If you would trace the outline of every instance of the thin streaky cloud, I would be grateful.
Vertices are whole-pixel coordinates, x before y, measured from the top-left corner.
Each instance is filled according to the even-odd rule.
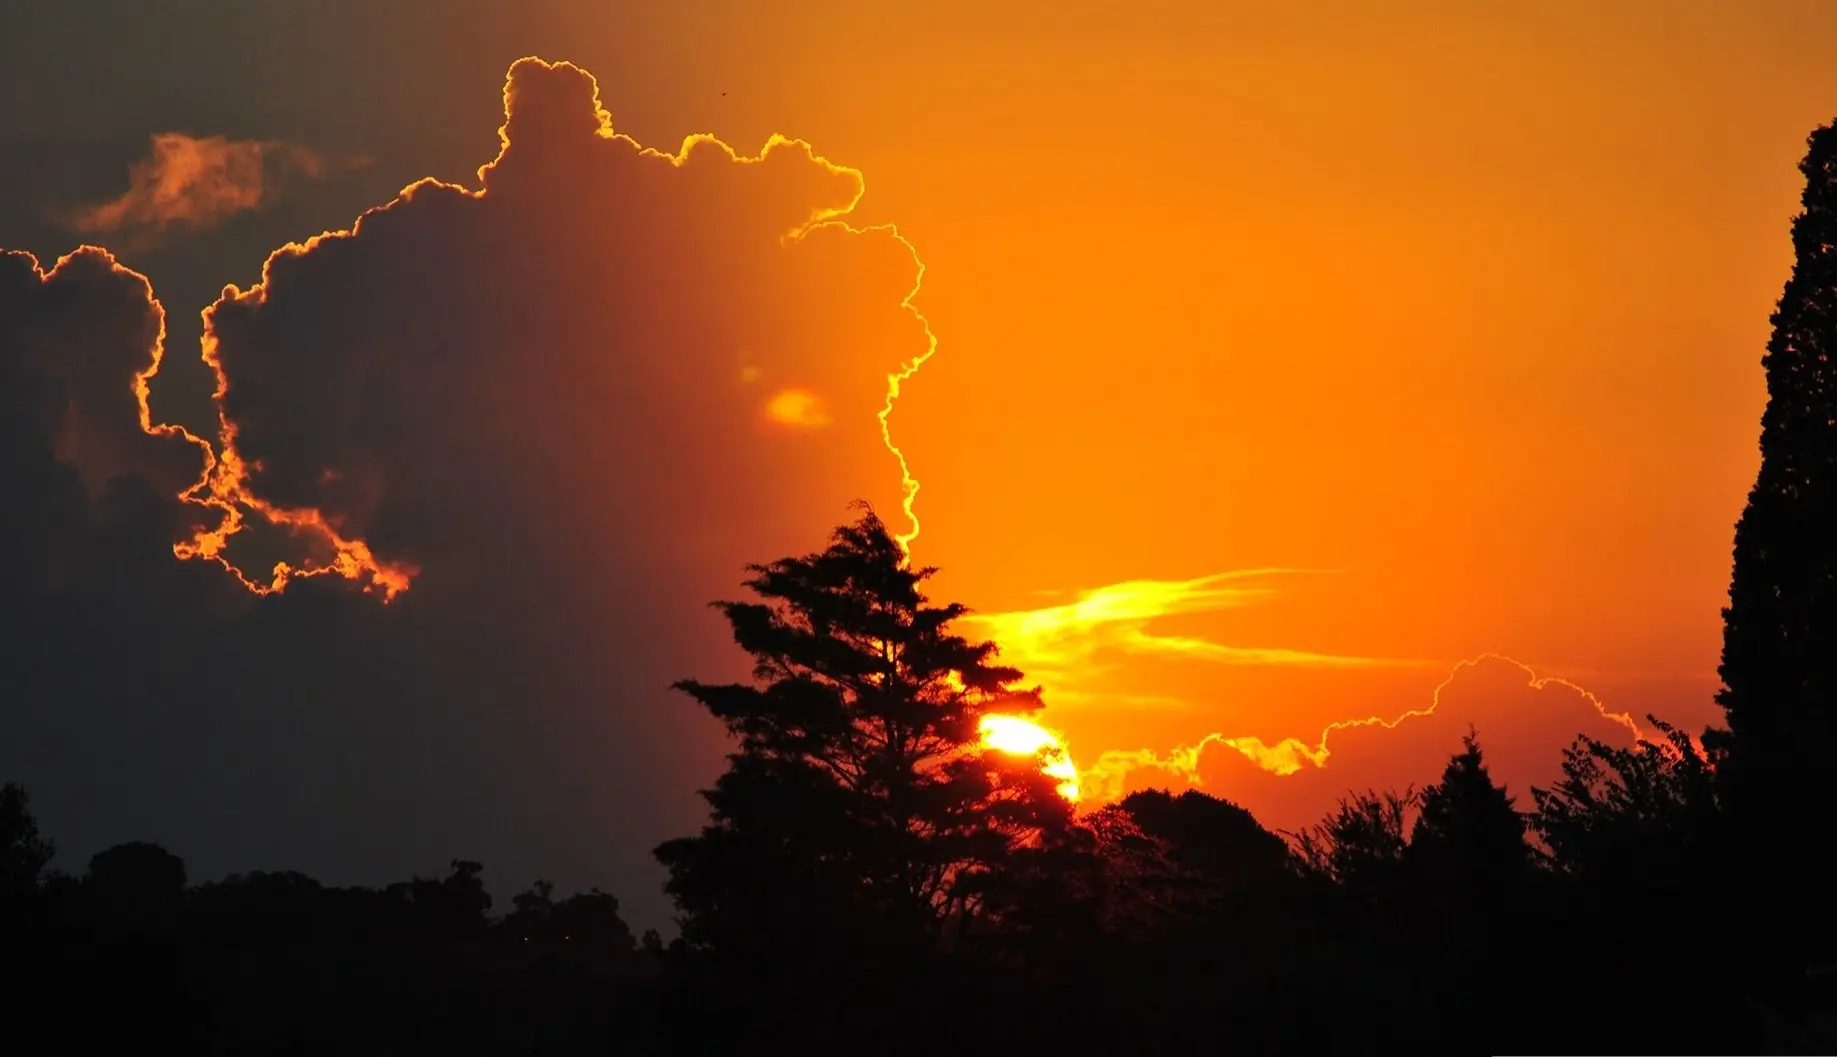
[[[1008,660],[1046,675],[1080,664],[1082,674],[1090,674],[1085,664],[1100,651],[1169,656],[1230,665],[1341,668],[1425,666],[1436,662],[1348,656],[1284,647],[1249,647],[1229,645],[1190,635],[1162,635],[1151,630],[1149,624],[1160,618],[1214,612],[1257,604],[1282,593],[1278,587],[1250,582],[1287,576],[1328,574],[1337,570],[1269,567],[1221,572],[1185,580],[1132,580],[1080,591],[1072,601],[1033,609],[970,615],[965,620],[998,643]]]

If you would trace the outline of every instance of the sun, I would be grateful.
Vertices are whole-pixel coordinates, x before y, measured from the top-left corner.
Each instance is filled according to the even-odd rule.
[[[766,416],[772,421],[782,425],[806,429],[816,429],[830,424],[831,418],[822,398],[809,390],[795,388],[778,391],[765,406]]]
[[[979,724],[982,743],[989,748],[1013,755],[1041,758],[1041,771],[1047,776],[1060,779],[1058,790],[1066,799],[1075,803],[1080,799],[1078,772],[1062,739],[1051,731],[1019,716],[991,714],[982,717]]]

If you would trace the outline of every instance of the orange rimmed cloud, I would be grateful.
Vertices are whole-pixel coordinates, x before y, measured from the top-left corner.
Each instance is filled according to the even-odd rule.
[[[280,141],[234,140],[220,136],[200,137],[176,132],[154,134],[149,155],[129,168],[129,188],[119,197],[80,211],[70,219],[71,227],[80,232],[124,235],[134,245],[148,245],[175,230],[203,230],[214,226],[233,215],[261,208],[271,202],[291,180],[324,178],[333,168],[353,168],[368,164],[366,159],[333,159],[323,153]]]
[[[1199,787],[1210,786],[1203,766],[1214,747],[1234,753],[1264,774],[1285,779],[1326,769],[1334,751],[1329,744],[1335,735],[1361,731],[1392,732],[1409,723],[1444,718],[1444,695],[1463,676],[1489,666],[1503,675],[1520,677],[1519,689],[1541,694],[1555,689],[1573,696],[1587,711],[1578,711],[1574,728],[1559,728],[1563,739],[1590,725],[1597,736],[1625,738],[1629,743],[1646,735],[1628,713],[1613,711],[1591,690],[1564,678],[1539,674],[1532,666],[1500,653],[1488,653],[1454,663],[1444,678],[1429,691],[1427,705],[1386,716],[1375,715],[1331,722],[1314,739],[1284,738],[1272,744],[1257,736],[1231,736],[1218,731],[1164,753],[1147,750],[1107,750],[1079,774],[1084,788],[1098,799],[1116,799],[1135,786],[1171,780]],[[1368,768],[1366,773],[1341,773],[1347,782],[1330,785],[1335,792],[1373,777]],[[1398,747],[1374,742],[1371,748],[1382,754]],[[1240,789],[1235,794],[1254,803],[1258,796]],[[1316,809],[1324,809],[1328,802],[1316,796]],[[1471,723],[1475,715],[1469,710],[1464,717]],[[1315,793],[1329,787],[1316,784]],[[1487,717],[1489,723],[1506,717]]]
[[[100,498],[112,480],[137,474],[169,497],[194,488],[213,459],[209,444],[180,427],[154,423],[148,404],[148,380],[158,372],[165,349],[165,314],[145,276],[119,263],[108,250],[86,245],[62,257],[46,272],[32,254],[0,251],[0,281],[8,302],[0,315],[15,370],[31,370],[37,385],[18,378],[14,384],[38,394],[38,414],[57,460],[76,469],[91,499]]]
[[[757,482],[771,457],[738,432],[747,418],[698,372],[714,350],[737,343],[748,358],[743,381],[774,373],[817,378],[826,397],[806,387],[779,389],[763,406],[767,422],[807,429],[846,424],[856,439],[848,472],[796,477],[861,481],[822,489],[829,509],[878,490],[859,473],[871,444],[895,456],[908,545],[919,529],[912,505],[918,488],[887,422],[901,385],[936,349],[936,339],[914,302],[924,271],[914,249],[890,224],[858,228],[845,222],[866,188],[859,171],[828,161],[802,141],[775,135],[751,157],[708,135],[688,136],[674,153],[646,147],[614,131],[591,74],[569,64],[520,59],[506,77],[499,157],[479,168],[478,190],[424,179],[345,229],[280,248],[264,265],[261,283],[245,291],[232,286],[206,312],[202,358],[216,376],[217,435],[209,441],[152,420],[148,402],[164,353],[164,314],[144,280],[101,250],[73,256],[62,275],[93,265],[140,283],[129,303],[150,320],[129,346],[145,357],[119,397],[136,401],[131,418],[108,404],[111,374],[84,374],[91,391],[63,413],[60,456],[104,479],[123,469],[121,433],[185,442],[196,473],[159,475],[190,513],[175,556],[218,563],[254,594],[272,594],[303,577],[338,575],[390,601],[411,586],[424,551],[458,550],[449,537],[466,531],[455,511],[496,514],[519,505],[477,500],[527,484],[526,467],[615,476],[660,493],[735,475]],[[265,201],[277,171],[324,175],[323,156],[282,143],[160,134],[125,196],[84,213],[77,226],[108,232],[206,226]],[[708,419],[674,450],[694,450],[693,433],[725,446],[724,465],[705,473],[657,472],[653,459],[598,459],[552,436],[560,408],[576,440],[611,435],[627,449],[664,440],[695,404]],[[837,290],[883,288],[892,316],[821,310]],[[915,338],[916,351],[890,355],[893,370],[861,370],[857,349],[896,349]],[[471,455],[474,474],[455,491],[454,462]],[[511,463],[517,480],[481,481]],[[238,548],[269,555],[251,565]],[[536,407],[546,416],[513,421]]]
[[[864,474],[874,449],[894,455],[909,544],[919,528],[911,506],[917,487],[887,425],[898,387],[937,346],[913,300],[923,274],[915,251],[892,226],[852,227],[844,220],[865,191],[859,171],[827,161],[804,142],[773,135],[757,155],[744,155],[710,135],[689,136],[675,153],[649,148],[614,130],[591,75],[567,63],[516,62],[507,78],[499,157],[480,168],[477,190],[425,179],[350,227],[277,250],[249,291],[230,287],[207,312],[203,358],[217,374],[218,434],[204,482],[185,497],[220,517],[176,546],[178,556],[218,561],[255,592],[274,592],[303,575],[337,574],[391,599],[408,589],[429,555],[465,549],[452,538],[470,531],[503,537],[503,526],[479,527],[532,502],[473,504],[495,490],[526,491],[525,467],[570,480],[541,505],[603,491],[614,478],[655,497],[625,514],[671,509],[694,517],[683,490],[738,475],[759,483],[774,454],[745,432],[751,418],[715,380],[714,358],[742,352],[742,381],[795,375],[812,384],[776,390],[762,405],[765,423],[843,433],[844,466],[796,476],[829,483],[815,509],[840,509],[847,498],[884,490]],[[646,459],[583,458],[583,443],[629,452],[663,442],[679,453],[722,451],[714,466],[663,473]],[[454,459],[487,476],[518,467],[515,477],[454,492]],[[872,369],[858,351],[888,348],[893,369]],[[281,550],[259,573],[238,553]],[[877,290],[835,311],[834,291]],[[551,524],[580,514],[557,509],[540,517]],[[660,539],[672,533],[650,524],[640,534]]]
[[[205,312],[201,361],[214,372],[215,430],[197,437],[154,416],[178,384],[153,291],[105,250],[84,249],[45,272],[23,255],[0,258],[0,468],[8,499],[0,530],[0,575],[23,586],[3,600],[9,626],[27,629],[0,674],[31,689],[31,742],[72,756],[118,754],[124,799],[218,822],[187,839],[200,848],[326,839],[287,805],[338,799],[401,838],[364,855],[378,873],[410,869],[398,856],[438,857],[447,842],[413,819],[553,816],[558,796],[580,801],[539,833],[519,822],[487,837],[505,845],[512,870],[555,863],[641,892],[656,888],[645,850],[702,817],[691,791],[718,769],[722,739],[666,688],[686,675],[745,677],[706,600],[730,595],[745,565],[819,542],[857,497],[911,513],[916,484],[888,426],[900,385],[937,347],[916,300],[924,269],[897,229],[848,223],[865,183],[803,142],[776,136],[750,156],[705,135],[660,152],[613,131],[591,75],[568,64],[525,60],[510,68],[499,151],[472,187],[422,180],[340,229],[276,250],[252,288],[229,287]],[[93,732],[142,730],[111,713],[173,721],[158,758],[201,778],[178,790],[151,772],[154,755]],[[769,398],[791,386],[821,397],[822,444],[761,414]],[[170,804],[196,791],[214,808]]]

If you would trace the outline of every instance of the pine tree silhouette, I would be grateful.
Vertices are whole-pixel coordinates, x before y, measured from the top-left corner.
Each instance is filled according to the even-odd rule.
[[[925,1052],[920,1035],[951,1030],[942,1016],[956,1004],[925,996],[958,980],[934,964],[970,938],[1039,924],[1014,910],[1050,910],[1015,899],[1014,884],[1059,874],[1044,868],[1073,834],[1071,806],[1032,761],[982,748],[978,724],[985,714],[1031,712],[1039,707],[1038,690],[1017,688],[1021,672],[995,664],[993,643],[973,643],[949,631],[963,605],[930,605],[920,587],[933,570],[914,568],[872,512],[836,531],[826,551],[754,567],[748,585],[762,602],[719,602],[737,641],[756,661],[752,682],[716,685],[687,680],[677,685],[726,725],[739,744],[727,771],[704,793],[713,817],[700,835],[665,842],[654,853],[667,868],[686,946],[714,978],[696,990],[692,1029],[729,1032],[707,1046],[760,1046],[792,1052]]]
[[[1406,858],[1432,875],[1449,891],[1467,893],[1496,899],[1510,892],[1527,874],[1534,858],[1525,838],[1527,825],[1506,789],[1493,783],[1476,735],[1471,732],[1463,738],[1463,751],[1450,758],[1440,782],[1425,788],[1418,800],[1419,812],[1413,826]]]

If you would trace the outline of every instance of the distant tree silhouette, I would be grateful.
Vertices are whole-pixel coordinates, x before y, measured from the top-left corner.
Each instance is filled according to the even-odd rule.
[[[1338,883],[1360,900],[1378,900],[1394,890],[1409,844],[1406,832],[1406,816],[1418,799],[1413,788],[1402,793],[1368,791],[1341,798],[1336,809],[1320,823],[1296,835],[1295,852],[1304,869]]]
[[[1492,782],[1476,735],[1471,732],[1463,737],[1463,751],[1450,758],[1440,781],[1424,789],[1417,798],[1418,809],[1405,857],[1419,876],[1432,873],[1447,891],[1497,899],[1524,880],[1533,861],[1533,852],[1526,840],[1527,822],[1506,790]]]
[[[1113,916],[1138,918],[1132,927],[1141,930],[1158,919],[1158,928],[1185,928],[1195,916],[1219,913],[1221,903],[1286,882],[1293,877],[1294,858],[1286,841],[1257,822],[1250,812],[1229,801],[1193,789],[1176,794],[1152,788],[1132,793],[1116,804],[1093,814],[1085,823],[1100,835],[1099,850],[1112,875]]]
[[[1463,738],[1461,751],[1450,757],[1439,780],[1421,790],[1404,860],[1410,889],[1394,909],[1407,915],[1418,956],[1432,952],[1438,971],[1420,975],[1412,988],[1421,1016],[1438,1025],[1438,1031],[1451,1038],[1513,1040],[1513,1050],[1525,1044],[1498,1029],[1521,1006],[1515,991],[1536,984],[1536,974],[1526,972],[1520,952],[1541,941],[1544,930],[1537,925],[1541,887],[1535,853],[1527,839],[1527,822],[1508,791],[1492,779],[1477,735],[1470,730]]]
[[[454,859],[450,863],[450,874],[443,879],[419,877],[389,886],[388,893],[411,908],[415,931],[423,943],[437,946],[480,935],[487,928],[492,899],[482,881],[482,864],[475,861]]]
[[[0,787],[0,905],[36,894],[39,888],[40,878],[56,852],[54,843],[40,835],[36,820],[31,812],[29,795],[23,787],[13,782]]]
[[[1100,872],[1101,913],[1106,929],[1132,939],[1146,938],[1191,922],[1209,896],[1203,878],[1177,862],[1168,841],[1145,831],[1120,803],[1101,806],[1079,820],[1094,838],[1093,856]]]
[[[1832,715],[1837,688],[1837,126],[1814,131],[1800,168],[1805,177],[1801,211],[1791,225],[1796,262],[1772,318],[1773,332],[1763,359],[1769,397],[1762,419],[1760,469],[1735,533],[1734,562],[1720,673],[1724,686],[1719,695],[1733,738],[1730,764],[1739,789],[1763,801],[1755,809],[1765,814],[1806,794],[1827,793],[1837,761],[1837,729]]]
[[[1647,718],[1661,734],[1663,741],[1640,740],[1632,747],[1618,747],[1582,736],[1564,752],[1563,779],[1547,789],[1532,788],[1535,809],[1526,820],[1545,846],[1541,855],[1552,868],[1577,878],[1596,890],[1614,886],[1676,883],[1676,871],[1693,849],[1702,847],[1717,819],[1720,806],[1718,785],[1710,762],[1688,734],[1655,717]]]
[[[514,897],[512,902],[515,911],[505,920],[520,923],[539,921],[547,918],[553,907],[552,898],[554,887],[550,881],[539,879],[532,884],[531,889]]]
[[[183,909],[188,876],[182,859],[155,843],[129,842],[110,847],[92,857],[83,884],[85,898],[97,916],[98,923],[111,935],[165,937],[176,934]]]
[[[1649,922],[1637,944],[1638,974],[1572,960],[1562,967],[1578,990],[1610,996],[1602,1005],[1653,1008],[1668,1004],[1697,1011],[1687,1025],[1668,1026],[1664,1036],[1645,1031],[1603,1048],[1738,1051],[1755,1048],[1756,999],[1772,1002],[1782,973],[1765,971],[1782,937],[1751,934],[1741,923],[1751,920],[1746,909],[1755,899],[1779,899],[1789,887],[1768,873],[1769,859],[1729,845],[1715,758],[1683,731],[1655,717],[1647,717],[1659,735],[1622,748],[1583,736],[1564,752],[1563,779],[1548,788],[1534,788],[1529,825],[1542,844],[1539,856],[1557,885],[1550,910],[1578,931],[1621,928],[1628,921]],[[1757,1052],[1824,1052],[1769,1048]]]
[[[551,938],[558,933],[562,942],[586,946],[605,952],[630,953],[636,949],[637,939],[620,914],[620,900],[595,888],[583,893],[578,893],[554,905],[549,921]]]
[[[76,894],[75,917],[86,953],[75,981],[83,987],[117,993],[114,1015],[85,1026],[90,1042],[99,1048],[113,1048],[145,1035],[168,1036],[184,1031],[199,1015],[182,993],[181,971],[186,902],[187,871],[181,859],[157,844],[128,841],[95,854]]]
[[[1146,835],[1162,840],[1172,860],[1229,891],[1269,883],[1288,874],[1290,851],[1283,839],[1262,826],[1249,811],[1229,801],[1197,790],[1186,790],[1176,796],[1165,790],[1151,789],[1131,793],[1119,805]]]

